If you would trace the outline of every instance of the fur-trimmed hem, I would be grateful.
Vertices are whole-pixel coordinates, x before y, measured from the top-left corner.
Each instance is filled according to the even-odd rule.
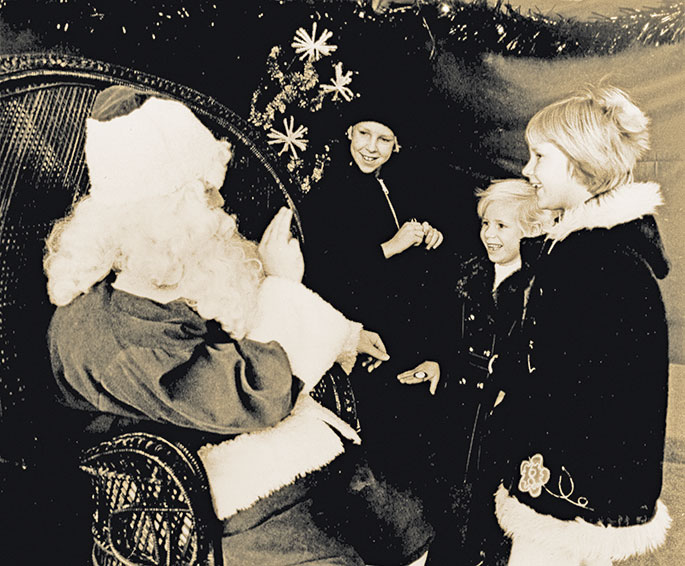
[[[659,499],[654,517],[644,524],[621,527],[606,526],[599,524],[591,524],[579,518],[572,520],[561,520],[549,515],[541,514],[521,502],[501,485],[495,495],[496,515],[499,523],[506,535],[514,540],[526,539],[539,547],[564,550],[567,554],[577,556],[579,560],[621,560],[657,549],[664,541],[672,520],[666,507]]]
[[[207,473],[215,511],[220,519],[228,518],[240,510],[246,509],[258,500],[265,497],[300,478],[327,465],[344,451],[342,441],[331,426],[356,443],[362,442],[354,430],[306,394],[302,394],[290,415],[274,427],[265,430],[243,435],[217,445],[205,445],[198,451]]]
[[[601,228],[609,228],[638,219],[646,215],[654,214],[659,206],[663,204],[663,199],[659,185],[652,182],[632,183],[623,185],[594,197],[583,204],[565,212],[559,222],[549,230],[547,238],[560,242],[573,232],[584,229]]]
[[[348,365],[350,356],[354,364],[361,325],[348,320],[338,311],[318,295],[301,284],[283,278],[270,276],[261,284],[259,292],[256,317],[247,337],[260,342],[277,341],[283,348],[288,356],[293,373],[304,382],[306,391],[311,390],[326,371],[343,355]]]

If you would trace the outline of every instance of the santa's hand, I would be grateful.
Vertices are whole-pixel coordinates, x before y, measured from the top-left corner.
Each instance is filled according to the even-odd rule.
[[[426,245],[426,249],[429,250],[434,249],[440,246],[444,239],[443,235],[440,231],[433,227],[427,222],[423,221],[422,225],[424,233],[424,242]]]
[[[276,214],[265,230],[258,248],[266,275],[278,276],[300,283],[304,273],[304,260],[300,248],[299,241],[291,236],[290,227],[293,213],[291,209],[283,207]]]
[[[357,349],[358,353],[366,354],[369,356],[366,360],[362,361],[362,367],[366,367],[367,371],[370,372],[376,368],[384,361],[386,361],[390,358],[387,352],[386,348],[378,334],[374,332],[362,329],[360,333],[360,337]]]
[[[402,384],[409,384],[409,385],[422,383],[427,381],[430,382],[429,390],[431,395],[435,395],[440,378],[440,367],[438,363],[434,361],[425,361],[412,369],[404,372],[398,375],[397,378]]]

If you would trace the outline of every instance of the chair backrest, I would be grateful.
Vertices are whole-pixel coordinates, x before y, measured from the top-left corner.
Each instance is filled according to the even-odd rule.
[[[218,136],[225,137],[232,143],[234,152],[224,191],[228,209],[238,214],[240,231],[249,238],[257,239],[276,210],[285,204],[295,208],[288,189],[289,178],[276,171],[273,158],[258,132],[222,104],[192,89],[140,72],[83,58],[50,54],[26,54],[0,57],[0,249],[0,460],[25,462],[40,451],[34,449],[48,431],[54,430],[54,406],[51,401],[53,383],[45,343],[45,333],[53,309],[48,301],[42,269],[44,242],[53,222],[65,214],[77,198],[88,190],[89,182],[84,159],[84,124],[97,93],[111,84],[121,84],[163,94],[186,104]],[[301,238],[299,219],[296,214],[295,233]]]
[[[213,552],[218,547],[221,534],[220,525],[213,512],[205,473],[195,456],[183,447],[151,434],[137,432],[125,434],[101,443],[85,452],[81,459],[81,469],[90,475],[93,488],[94,511],[92,529],[93,541],[93,564],[100,566],[158,565],[163,566],[193,566],[197,564],[221,564],[221,552]]]

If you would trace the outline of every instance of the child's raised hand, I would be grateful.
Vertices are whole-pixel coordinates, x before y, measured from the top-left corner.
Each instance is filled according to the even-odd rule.
[[[434,361],[424,361],[413,369],[405,371],[397,376],[397,379],[403,384],[412,385],[426,382],[430,382],[429,389],[431,395],[435,395],[440,378],[440,367],[438,363]]]
[[[404,223],[391,239],[381,245],[385,257],[389,258],[395,255],[403,252],[410,247],[420,245],[424,238],[424,230],[422,224],[415,220],[411,220]]]

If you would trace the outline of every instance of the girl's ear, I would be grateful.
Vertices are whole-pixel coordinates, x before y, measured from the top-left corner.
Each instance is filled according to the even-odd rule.
[[[543,233],[542,224],[538,222],[535,222],[531,227],[530,233],[530,237],[535,237],[539,236]]]
[[[399,153],[401,146],[399,145],[397,137],[395,135],[394,139],[393,152],[395,153]]]
[[[352,126],[349,126],[346,131],[346,135],[349,140],[353,139],[352,138]]]

